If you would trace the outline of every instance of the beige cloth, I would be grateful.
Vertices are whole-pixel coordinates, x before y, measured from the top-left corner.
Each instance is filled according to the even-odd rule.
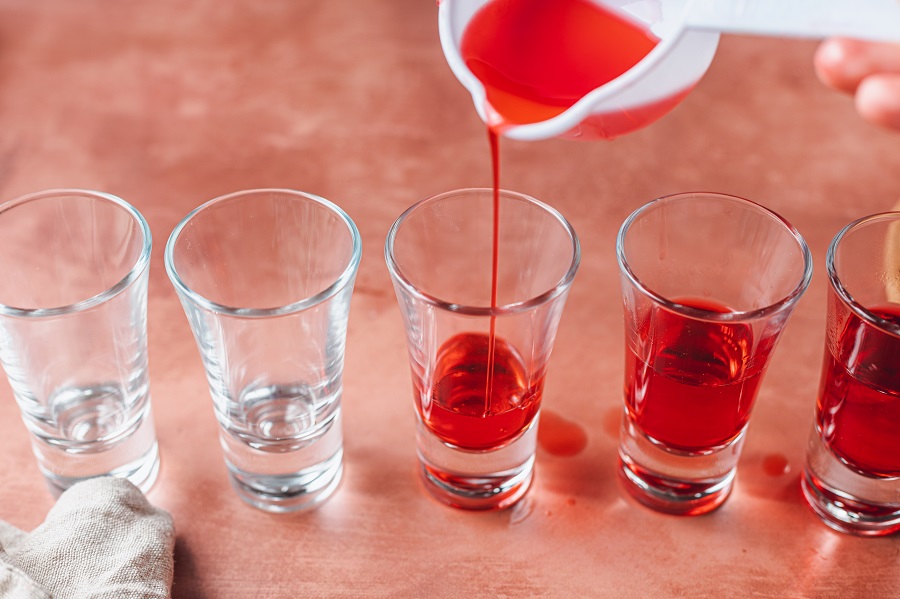
[[[80,482],[63,493],[42,524],[29,534],[0,521],[0,599],[160,599],[169,597],[174,569],[174,530],[171,516],[163,510],[153,507],[136,487],[126,480],[107,477]]]

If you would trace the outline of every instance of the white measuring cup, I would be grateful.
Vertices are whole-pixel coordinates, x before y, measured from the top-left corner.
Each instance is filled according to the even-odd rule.
[[[505,137],[520,140],[536,140],[557,137],[588,139],[608,139],[630,132],[658,119],[679,103],[705,74],[715,54],[721,32],[776,36],[819,38],[837,35],[885,41],[900,41],[900,0],[590,0],[617,11],[651,31],[661,40],[648,55],[624,74],[590,92],[563,113],[542,122],[505,126],[500,130]],[[471,94],[477,113],[486,124],[495,122],[483,85],[466,66],[460,52],[461,37],[473,16],[489,0],[439,0],[439,31],[442,48],[451,70]]]
[[[633,0],[603,0],[602,5],[622,12],[638,24],[642,24],[661,40],[641,61],[622,75],[590,92],[563,113],[541,122],[503,127],[502,134],[506,137],[519,140],[536,140],[557,137],[589,139],[608,139],[630,132],[662,116],[687,94],[705,73],[714,56],[719,38],[718,32],[683,29],[684,0],[649,0],[637,2]],[[483,86],[466,65],[460,53],[460,43],[467,25],[475,13],[490,0],[441,0],[439,7],[439,30],[442,47],[451,70],[472,95],[476,110],[484,122],[489,123],[493,119]]]

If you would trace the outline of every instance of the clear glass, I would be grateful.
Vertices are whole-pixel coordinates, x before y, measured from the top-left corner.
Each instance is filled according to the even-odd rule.
[[[430,493],[445,504],[468,509],[495,509],[510,506],[523,496],[531,483],[541,399],[551,351],[565,300],[580,261],[580,246],[574,230],[558,212],[529,196],[507,191],[500,191],[499,215],[497,300],[492,307],[493,208],[492,189],[465,189],[434,196],[411,207],[395,222],[386,239],[385,254],[406,329],[417,418],[417,449],[423,478]]]
[[[812,264],[807,244],[790,224],[764,207],[744,199],[713,193],[686,193],[657,199],[636,210],[622,225],[617,240],[617,256],[620,269],[625,313],[625,406],[619,448],[619,474],[627,490],[642,503],[668,513],[692,515],[707,512],[721,505],[729,495],[751,410],[769,360],[786,323],[811,278]]]
[[[263,189],[238,192],[209,201],[186,216],[170,235],[165,254],[166,268],[190,323],[204,365],[220,431],[220,440],[232,484],[243,500],[265,511],[283,512],[309,508],[327,499],[338,486],[342,472],[341,400],[343,364],[351,295],[361,255],[361,240],[355,224],[342,209],[322,198],[293,190]]]
[[[826,266],[830,284],[827,313],[826,344],[821,382],[817,400],[815,425],[810,435],[802,487],[807,502],[826,524],[839,531],[866,536],[884,535],[900,530],[900,368],[900,213],[885,213],[860,219],[844,228],[832,241],[826,256]]]
[[[112,195],[91,191],[61,189],[41,192],[14,199],[0,207],[0,359],[31,437],[34,454],[52,492],[57,494],[85,478],[106,475],[125,477],[145,491],[153,485],[158,472],[159,458],[150,400],[147,364],[147,288],[152,238],[146,221],[132,206]]]

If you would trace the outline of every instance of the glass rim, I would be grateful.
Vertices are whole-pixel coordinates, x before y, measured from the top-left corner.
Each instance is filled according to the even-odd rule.
[[[115,283],[101,292],[87,298],[62,306],[47,308],[21,308],[0,303],[0,315],[27,318],[42,318],[86,311],[115,297],[126,289],[146,271],[150,263],[152,244],[152,235],[148,223],[141,213],[131,204],[119,197],[109,193],[99,191],[75,188],[57,188],[30,193],[0,204],[0,219],[4,213],[28,203],[67,196],[105,201],[115,205],[130,215],[141,235],[141,249],[135,262],[124,276]]]
[[[830,243],[826,252],[826,271],[832,289],[857,316],[880,329],[896,336],[900,336],[900,325],[879,317],[857,301],[840,279],[835,263],[838,247],[845,236],[853,230],[858,229],[875,222],[886,221],[900,222],[900,212],[894,211],[888,211],[861,217],[843,227],[834,237]]]
[[[320,304],[334,296],[354,279],[360,263],[362,251],[361,237],[357,226],[347,213],[335,203],[314,194],[286,188],[260,188],[233,192],[213,198],[190,211],[174,228],[167,241],[164,254],[165,267],[170,280],[178,292],[203,309],[220,314],[246,318],[263,318],[297,313]],[[223,202],[252,197],[261,194],[279,194],[290,197],[295,200],[307,201],[320,205],[337,217],[346,227],[351,239],[351,253],[347,264],[338,277],[323,290],[315,294],[284,305],[270,308],[244,308],[226,305],[212,300],[198,293],[185,283],[174,264],[175,243],[187,224],[204,211]]]
[[[616,255],[620,270],[637,289],[657,303],[671,311],[695,318],[710,321],[748,321],[767,317],[780,311],[798,301],[808,287],[812,277],[813,266],[811,253],[805,240],[799,232],[789,221],[770,209],[756,202],[737,196],[717,192],[696,191],[671,194],[659,197],[646,203],[631,213],[621,226],[616,238]],[[632,224],[643,214],[661,204],[689,200],[697,197],[714,198],[739,204],[762,213],[786,229],[798,244],[803,260],[803,272],[797,285],[786,295],[778,301],[754,310],[737,310],[724,313],[710,311],[678,303],[664,297],[644,284],[633,271],[625,255],[625,238]]]
[[[472,187],[452,190],[433,195],[417,202],[405,210],[393,223],[386,237],[384,248],[384,255],[388,270],[393,280],[401,285],[406,292],[421,301],[447,311],[473,316],[498,316],[525,312],[555,299],[567,291],[570,287],[580,264],[581,254],[580,240],[570,222],[555,208],[531,196],[522,193],[504,189],[499,190],[500,196],[522,201],[538,207],[562,226],[572,244],[572,258],[565,273],[552,287],[541,293],[528,299],[496,307],[484,306],[470,306],[446,301],[420,290],[408,279],[394,259],[393,253],[394,243],[399,229],[410,216],[425,206],[452,196],[488,193],[492,195],[493,189]]]

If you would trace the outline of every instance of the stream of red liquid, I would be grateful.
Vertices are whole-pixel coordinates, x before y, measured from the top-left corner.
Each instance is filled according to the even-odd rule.
[[[510,125],[539,122],[562,113],[590,91],[622,75],[646,56],[660,41],[648,31],[617,14],[587,0],[491,0],[474,15],[463,34],[461,49],[464,62],[485,87],[490,118],[488,132],[492,164],[493,196],[492,256],[490,308],[498,308],[500,233],[500,164],[499,135]],[[539,406],[543,384],[542,371],[530,385],[524,375],[527,371],[517,351],[507,341],[496,336],[496,315],[491,316],[487,340],[475,333],[464,333],[448,340],[441,349],[437,369],[442,377],[434,392],[433,403],[425,419],[434,433],[449,443],[470,449],[482,449],[503,444],[516,436],[530,424]],[[477,411],[472,408],[473,391],[484,385],[483,402]],[[629,114],[627,128],[635,128]]]

